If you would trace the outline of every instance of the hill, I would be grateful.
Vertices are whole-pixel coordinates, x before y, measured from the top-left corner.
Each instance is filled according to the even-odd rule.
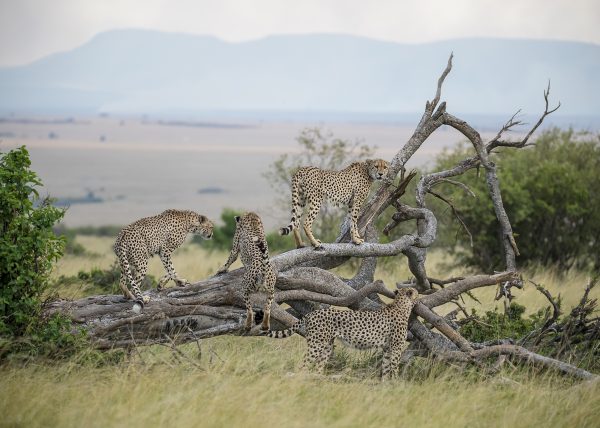
[[[436,80],[451,51],[455,53],[455,66],[444,87],[444,96],[453,112],[464,114],[508,115],[518,108],[535,115],[542,107],[542,91],[551,78],[553,98],[562,101],[561,115],[599,115],[600,99],[591,95],[600,93],[600,46],[576,42],[506,39],[464,39],[414,45],[386,42],[345,35],[280,35],[243,43],[228,43],[212,37],[139,30],[116,30],[100,34],[76,49],[51,55],[27,65],[0,69],[0,110],[19,112],[75,112],[136,114],[141,113],[174,115],[245,111],[266,112],[335,112],[381,114],[408,114],[422,110],[424,101],[432,96]]]

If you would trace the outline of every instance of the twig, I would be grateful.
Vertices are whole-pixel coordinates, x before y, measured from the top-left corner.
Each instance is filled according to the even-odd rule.
[[[451,209],[454,215],[461,225],[462,227],[468,235],[470,242],[471,249],[473,247],[473,237],[465,222],[463,221],[455,207],[450,200],[439,194],[431,190],[428,190],[428,193],[432,194],[432,195],[446,203]]]

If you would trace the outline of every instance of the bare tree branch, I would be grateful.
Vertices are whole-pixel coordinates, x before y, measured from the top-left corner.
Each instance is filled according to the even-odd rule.
[[[510,281],[517,278],[518,274],[514,272],[504,272],[499,274],[489,275],[478,275],[469,277],[448,285],[444,288],[439,290],[434,293],[420,299],[421,303],[430,308],[440,306],[456,298],[461,294],[476,288],[498,284],[502,282]]]
[[[561,105],[560,101],[555,108],[549,110],[549,101],[548,99],[550,91],[550,82],[549,80],[547,88],[544,92],[545,110],[536,123],[521,141],[513,142],[508,142],[500,140],[502,133],[514,126],[523,124],[519,121],[514,122],[513,120],[516,114],[506,123],[502,129],[487,145],[488,153],[497,147],[512,147],[521,148],[526,146],[529,139],[532,135],[539,127],[547,116],[553,113],[559,109]]]
[[[459,223],[467,234],[469,238],[470,242],[470,247],[473,248],[473,237],[470,231],[465,223],[460,216],[453,203],[449,200],[443,196],[429,189],[429,193],[446,203],[450,207],[452,212]]]
[[[600,377],[589,372],[564,362],[534,353],[520,346],[512,345],[495,345],[471,352],[471,356],[480,359],[491,356],[502,355],[509,355],[525,361],[536,363],[544,366],[558,370],[563,373],[585,380],[592,381],[598,381]]]

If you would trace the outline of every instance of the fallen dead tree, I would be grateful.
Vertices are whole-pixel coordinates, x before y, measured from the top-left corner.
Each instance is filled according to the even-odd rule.
[[[520,346],[509,344],[490,345],[471,343],[462,336],[453,323],[436,313],[435,308],[457,299],[464,293],[479,287],[498,287],[498,298],[511,299],[511,288],[522,286],[515,259],[519,252],[503,202],[495,166],[488,156],[498,147],[523,148],[547,115],[559,108],[549,109],[549,88],[544,92],[545,110],[538,121],[520,141],[507,141],[503,139],[504,132],[521,123],[513,116],[491,141],[484,143],[478,132],[466,122],[448,113],[445,102],[440,102],[442,86],[452,67],[452,55],[439,79],[434,98],[426,103],[424,112],[413,134],[391,161],[388,177],[364,207],[358,222],[361,235],[366,237],[365,243],[358,246],[351,243],[348,224],[344,224],[335,243],[324,244],[319,249],[305,248],[289,251],[272,258],[272,263],[277,272],[276,293],[271,315],[274,328],[289,326],[305,314],[326,304],[366,310],[375,308],[382,304],[377,294],[391,296],[391,291],[380,281],[373,281],[378,258],[405,255],[415,279],[410,285],[417,287],[422,296],[415,307],[409,330],[410,348],[442,359],[480,364],[490,356],[510,356],[523,361],[531,361],[583,379],[592,379],[594,375],[563,362],[539,355]],[[149,291],[151,301],[140,315],[133,312],[131,303],[120,296],[96,296],[74,301],[56,301],[47,306],[47,313],[60,312],[69,316],[76,327],[85,329],[96,347],[103,349],[165,343],[183,343],[223,334],[243,334],[245,311],[241,290],[242,268],[234,271],[197,282],[188,287]],[[429,278],[426,268],[427,249],[435,241],[437,230],[437,217],[427,208],[425,196],[431,194],[452,205],[432,189],[439,183],[445,182],[468,188],[453,178],[473,168],[481,168],[484,172],[498,222],[505,262],[505,272],[444,280]],[[415,173],[405,175],[405,165],[431,135],[444,124],[456,129],[471,142],[475,154],[450,169],[422,176],[417,184],[416,207],[407,206],[400,199]],[[380,244],[374,223],[390,206],[396,210],[383,232],[387,234],[402,222],[416,220],[415,232],[385,244]],[[347,262],[352,257],[363,258],[354,278],[342,279],[329,270]],[[256,308],[262,307],[263,296],[257,293],[252,300]],[[431,284],[442,286],[435,290]]]

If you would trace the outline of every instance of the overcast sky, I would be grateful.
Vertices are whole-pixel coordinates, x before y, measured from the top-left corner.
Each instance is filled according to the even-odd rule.
[[[119,28],[143,28],[186,33],[212,35],[230,41],[243,41],[281,33],[342,33],[407,43],[417,43],[464,37],[538,38],[582,41],[600,44],[600,0],[351,0],[76,0],[0,0],[0,66],[24,64],[54,52],[68,50],[82,44],[99,32]]]

